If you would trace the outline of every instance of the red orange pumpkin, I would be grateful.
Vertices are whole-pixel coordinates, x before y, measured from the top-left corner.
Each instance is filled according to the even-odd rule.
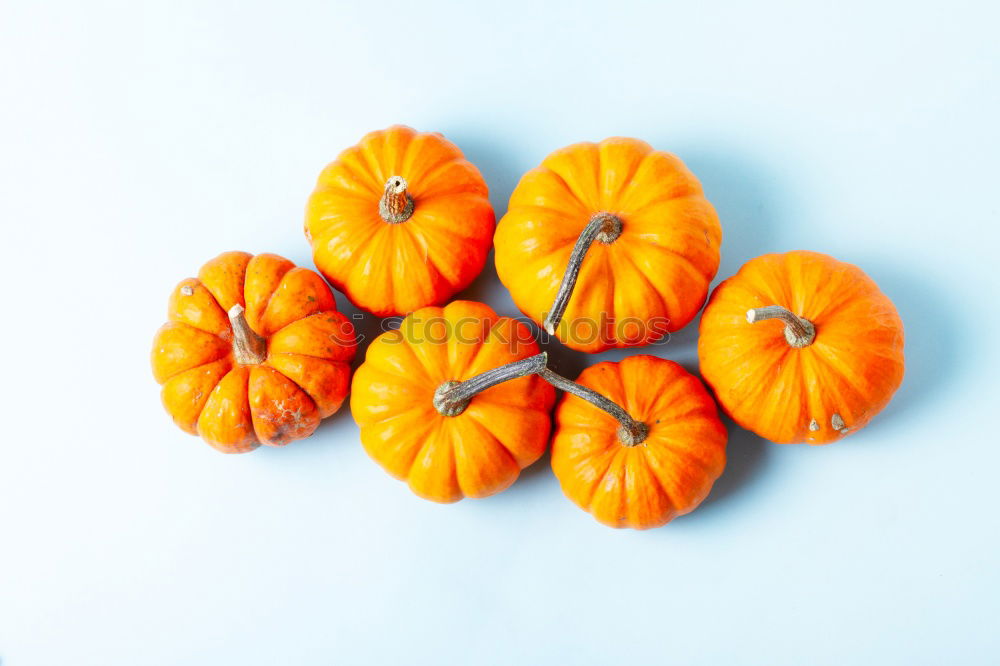
[[[347,394],[351,361],[355,352],[355,335],[351,323],[337,310],[331,291],[319,275],[276,255],[227,252],[204,264],[196,278],[183,279],[170,297],[167,322],[155,335],[151,357],[154,378],[162,385],[163,404],[180,429],[200,437],[223,453],[249,452],[260,445],[281,446],[310,435],[324,418],[336,412]]]
[[[864,427],[886,405],[900,385],[904,374],[904,335],[902,322],[893,304],[860,268],[816,252],[800,251],[760,256],[747,262],[736,275],[718,285],[702,315],[698,348],[702,375],[714,391],[723,409],[740,425],[773,442],[823,444],[833,442]]]
[[[701,308],[718,267],[721,231],[715,211],[705,197],[700,183],[678,158],[635,139],[616,137],[597,143],[578,143],[553,152],[538,167],[525,174],[511,196],[508,210],[497,226],[495,237],[497,272],[519,309],[571,348],[586,352],[648,344],[686,326]]]
[[[716,405],[700,381],[674,362],[647,355],[636,355],[619,362],[601,362],[584,370],[575,383],[545,369],[540,375],[567,393],[558,406],[552,448],[552,468],[567,497],[608,526],[644,529],[660,526],[698,507],[725,466],[727,433],[718,416]]]
[[[527,328],[516,320],[498,316],[487,305],[468,301],[456,301],[446,306],[421,308],[404,319],[399,329],[384,333],[373,341],[352,382],[351,411],[360,428],[361,441],[367,453],[391,475],[407,482],[416,495],[438,502],[453,502],[466,497],[486,497],[508,488],[518,477],[520,470],[535,462],[546,450],[550,429],[550,413],[555,397],[553,388],[534,374],[546,364]]]
[[[483,177],[455,145],[437,133],[421,133],[402,125],[366,134],[358,144],[342,152],[321,174],[307,205],[305,228],[318,270],[356,305],[379,316],[402,315],[428,305],[442,304],[465,287],[481,272],[491,245],[495,219]]]

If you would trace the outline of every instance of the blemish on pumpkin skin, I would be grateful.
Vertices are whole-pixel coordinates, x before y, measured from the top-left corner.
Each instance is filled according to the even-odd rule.
[[[180,288],[180,293],[186,296],[190,296],[194,294],[194,290],[190,285],[186,285]]]
[[[818,423],[814,418],[810,423],[809,426],[809,430],[812,431],[817,431],[821,428],[820,427]]]
[[[307,425],[304,418],[304,413],[301,407],[293,410],[286,408],[284,399],[280,401],[272,401],[273,411],[267,411],[260,414],[258,418],[274,426],[275,432],[271,437],[267,438],[270,443],[281,444],[288,443],[296,438],[294,435]]]
[[[831,418],[831,425],[834,429],[842,434],[846,434],[849,430],[841,415],[838,413],[834,413]]]
[[[284,445],[294,440],[293,434],[297,429],[297,428],[286,422],[276,424],[274,434],[270,437],[260,439],[265,439],[272,445]]]

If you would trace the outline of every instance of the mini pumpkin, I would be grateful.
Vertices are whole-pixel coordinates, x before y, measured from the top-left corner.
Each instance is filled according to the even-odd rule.
[[[274,254],[251,255],[243,252],[226,252],[203,265],[197,277],[182,280],[169,299],[167,323],[156,332],[151,357],[154,378],[162,385],[162,403],[177,425],[186,432],[197,435],[224,453],[247,453],[262,444],[279,447],[310,435],[322,419],[336,412],[347,394],[351,361],[355,352],[355,336],[351,322],[338,312],[331,291],[319,275]]]
[[[571,348],[586,352],[648,344],[689,324],[704,303],[710,283],[718,269],[721,231],[715,210],[705,197],[699,182],[680,159],[634,138],[611,138],[598,143],[579,143],[553,152],[537,167],[524,175],[511,196],[508,210],[497,226],[495,259],[498,275],[520,310]]]
[[[566,392],[556,411],[556,427],[552,443],[552,468],[566,496],[605,525],[643,529],[664,525],[675,517],[690,512],[702,502],[725,467],[727,432],[718,416],[716,405],[701,382],[674,362],[647,355],[637,355],[618,362],[601,362],[584,370],[575,383],[547,369],[540,375]]]
[[[438,133],[419,133],[409,127],[397,126],[369,133],[324,169],[307,205],[305,233],[312,246],[314,262],[321,273],[359,307],[379,316],[403,315],[424,306],[440,304],[465,287],[481,272],[491,245],[495,219],[486,184],[476,167],[466,160],[456,146]]]
[[[456,301],[443,308],[425,307],[405,317],[398,330],[385,332],[372,342],[352,382],[351,411],[360,428],[361,441],[368,454],[392,476],[407,481],[414,494],[438,502],[453,502],[466,497],[485,497],[504,490],[514,482],[522,469],[536,461],[547,447],[550,430],[550,413],[555,397],[553,388],[534,374],[546,364],[526,326],[512,319],[498,316],[487,306],[478,302]]]
[[[702,316],[698,349],[702,375],[714,391],[722,407],[738,424],[773,442],[827,444],[859,430],[890,401],[904,375],[904,328],[894,305],[858,267],[815,252],[795,251],[782,254],[768,254],[748,261],[737,274],[717,286]]]

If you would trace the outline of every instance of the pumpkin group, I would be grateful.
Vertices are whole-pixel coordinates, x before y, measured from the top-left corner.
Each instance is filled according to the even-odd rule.
[[[904,337],[902,323],[893,304],[861,269],[820,253],[799,251],[758,257],[746,263],[737,274],[721,283],[714,292],[702,316],[698,349],[702,376],[714,391],[723,409],[740,425],[773,442],[827,444],[861,428],[886,405],[902,381],[904,370]]]
[[[498,226],[483,177],[442,135],[395,126],[368,134],[324,169],[308,202],[304,229],[320,273],[359,307],[378,316],[407,314],[398,327],[375,338],[351,381],[356,335],[322,276],[275,255],[227,252],[204,264],[197,277],[181,281],[170,298],[167,322],[155,335],[151,360],[164,405],[179,427],[229,454],[285,444],[310,435],[351,394],[350,406],[364,449],[378,464],[422,498],[443,503],[490,496],[506,489],[551,446],[551,467],[566,496],[606,526],[642,529],[660,526],[698,507],[726,466],[727,433],[706,385],[674,362],[645,354],[592,365],[573,382],[552,370],[527,326],[472,300],[445,303],[479,274],[493,243],[498,276],[521,311],[572,349],[591,353],[652,343],[690,323],[701,309],[719,265],[722,228],[699,183],[680,159],[639,140],[619,137],[562,147],[522,177]],[[758,256],[717,287],[702,314],[698,350],[702,375],[724,411],[739,425],[775,442],[830,443],[862,428],[887,404],[903,379],[903,325],[892,303],[860,269],[822,254],[801,251]],[[564,394],[551,425],[556,388]]]
[[[700,381],[674,362],[647,355],[636,355],[619,362],[602,362],[585,369],[577,380],[578,385],[597,393],[625,413],[617,413],[570,383],[555,377],[556,385],[567,391],[556,411],[556,428],[552,444],[552,468],[566,496],[602,523],[613,527],[650,528],[663,525],[675,517],[692,511],[702,502],[725,467],[727,432],[720,420],[714,402]]]
[[[263,444],[278,447],[311,434],[322,419],[336,412],[347,394],[351,361],[355,352],[355,335],[351,323],[337,311],[332,293],[319,275],[276,255],[227,252],[204,264],[197,277],[182,280],[168,301],[168,321],[155,335],[151,358],[154,377],[162,386],[162,403],[179,427],[200,437],[225,454],[248,452]]]
[[[495,238],[497,273],[519,309],[571,348],[587,352],[648,344],[687,325],[701,308],[719,264],[721,231],[715,210],[705,197],[700,183],[678,158],[633,138],[611,138],[598,143],[579,143],[553,152],[536,168],[524,175],[511,196],[508,210],[497,226]]]
[[[365,135],[357,145],[347,149],[322,171],[307,206],[305,233],[313,248],[313,257],[318,270],[357,306],[378,316],[402,315],[428,305],[442,304],[467,285],[482,271],[491,245],[495,219],[483,178],[455,145],[436,133],[419,133],[409,127],[395,126]]]
[[[534,374],[546,361],[525,325],[510,318],[500,317],[485,304],[457,300],[443,308],[428,306],[408,315],[397,329],[382,334],[370,344],[363,364],[357,369],[352,384],[351,411],[360,428],[361,441],[368,454],[394,477],[406,481],[414,493],[431,501],[446,502],[489,496],[505,489],[515,481],[521,470],[536,461],[546,450],[550,431],[550,411],[555,399],[554,388]],[[447,401],[448,390],[502,367],[518,364],[512,373],[485,382],[484,387],[463,400]]]

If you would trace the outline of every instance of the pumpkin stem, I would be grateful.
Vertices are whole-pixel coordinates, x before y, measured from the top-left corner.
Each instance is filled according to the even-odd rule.
[[[257,365],[266,361],[267,351],[267,341],[251,329],[246,319],[244,307],[236,303],[228,312],[233,332],[232,348],[236,362],[242,365]]]
[[[642,443],[648,435],[649,431],[647,424],[632,418],[626,410],[611,400],[593,390],[568,379],[545,367],[537,374],[558,389],[576,396],[605,411],[614,417],[620,424],[617,434],[621,444],[628,447],[635,446]]]
[[[618,238],[622,230],[622,220],[616,215],[606,212],[600,212],[593,215],[587,225],[578,237],[570,256],[567,268],[550,311],[544,319],[543,326],[549,335],[555,335],[555,331],[561,321],[573,292],[586,254],[595,240],[605,244],[610,244]]]
[[[386,182],[383,194],[379,203],[379,213],[383,220],[390,224],[396,224],[404,222],[412,215],[414,208],[414,201],[407,191],[407,181],[400,176],[391,176]]]
[[[747,319],[749,323],[770,319],[779,319],[786,324],[784,331],[785,339],[791,347],[801,348],[812,344],[815,338],[815,326],[808,320],[797,316],[787,309],[781,306],[774,305],[760,308],[751,309],[747,311]]]
[[[547,353],[543,352],[536,355],[495,368],[463,381],[448,381],[441,384],[435,392],[432,403],[439,413],[446,416],[457,416],[465,410],[475,395],[500,383],[538,373],[545,368],[547,361]]]

